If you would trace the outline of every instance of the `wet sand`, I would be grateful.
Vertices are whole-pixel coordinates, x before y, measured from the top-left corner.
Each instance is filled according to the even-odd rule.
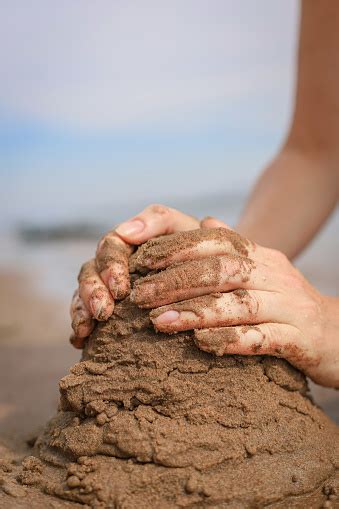
[[[70,329],[68,314],[68,302],[54,301],[38,294],[34,288],[34,280],[28,275],[13,272],[11,273],[0,273],[0,442],[18,450],[26,450],[26,441],[37,435],[46,422],[55,412],[59,396],[58,391],[58,381],[80,357],[80,352],[72,348],[68,340]],[[332,419],[339,423],[339,392],[312,385],[312,390],[316,401]]]

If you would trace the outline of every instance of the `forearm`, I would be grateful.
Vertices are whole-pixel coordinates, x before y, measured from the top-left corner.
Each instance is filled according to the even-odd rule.
[[[296,256],[314,236],[336,205],[338,193],[338,181],[335,167],[336,159],[326,158],[320,155],[308,153],[288,144],[267,168],[262,175],[252,192],[237,227],[237,231],[243,235],[264,246],[277,249],[283,252],[290,258]]]
[[[335,206],[338,197],[339,167],[339,30],[339,3],[334,0],[304,0],[302,4],[295,109],[286,144],[280,153],[264,172],[252,193],[238,225],[238,230],[246,236],[264,245],[281,250],[291,258],[300,252],[313,237]]]
[[[324,311],[323,324],[323,331],[324,329],[322,344],[326,357],[328,368],[328,375],[333,381],[332,386],[339,389],[339,297],[327,297],[327,296],[323,298],[323,307]]]

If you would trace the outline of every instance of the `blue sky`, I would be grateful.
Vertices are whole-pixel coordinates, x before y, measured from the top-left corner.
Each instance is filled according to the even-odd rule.
[[[0,82],[0,210],[3,221],[54,219],[94,216],[100,208],[130,209],[126,203],[170,200],[174,196],[189,200],[196,196],[225,192],[225,196],[249,187],[264,164],[278,147],[287,125],[292,105],[294,74],[294,61],[298,12],[296,0],[241,0],[237,2],[226,0],[99,1],[79,0],[53,2],[49,0],[32,0],[28,3],[12,0],[0,4],[0,60],[3,78]]]

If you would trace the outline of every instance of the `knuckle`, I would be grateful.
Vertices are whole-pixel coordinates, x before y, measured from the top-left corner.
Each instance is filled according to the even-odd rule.
[[[89,280],[91,279],[87,279],[83,281],[82,282],[80,286],[80,294],[82,301],[88,299],[92,292],[98,285],[97,281]]]
[[[146,210],[154,214],[160,215],[163,216],[168,215],[171,213],[171,209],[168,207],[164,205],[160,204],[152,204],[146,208]]]
[[[300,307],[306,318],[313,322],[312,323],[319,320],[319,303],[312,299],[306,299],[301,303]]]
[[[81,283],[81,282],[89,277],[90,277],[93,265],[93,259],[84,263],[83,263],[80,269],[78,277],[78,282]]]
[[[277,263],[281,265],[290,265],[290,263],[286,255],[282,252],[278,250],[272,249],[270,249],[271,254],[274,261]]]
[[[111,246],[111,237],[110,232],[108,232],[102,237],[98,243],[97,248],[97,254],[104,250],[105,250]]]
[[[295,269],[296,270],[289,271],[284,274],[284,280],[285,284],[288,288],[299,289],[304,289],[305,287],[305,282],[302,276],[299,271]]]
[[[248,301],[248,306],[249,314],[252,315],[256,316],[258,313],[260,306],[260,299],[255,295],[251,295],[250,299]]]
[[[235,297],[237,302],[241,307],[245,309],[248,314],[255,317],[258,313],[260,305],[260,300],[256,294],[251,293],[247,290],[242,289],[238,289],[232,292],[234,297]]]
[[[109,268],[111,264],[120,264],[125,267],[127,263],[128,258],[132,252],[132,248],[125,243],[122,239],[121,240],[113,230],[104,235],[98,244],[96,253],[96,257],[93,261],[96,271],[100,273],[107,268]]]
[[[272,323],[266,323],[261,328],[263,336],[263,340],[265,340],[266,344],[266,346],[269,346],[273,341],[279,343],[280,343],[281,338],[281,334],[278,328]]]

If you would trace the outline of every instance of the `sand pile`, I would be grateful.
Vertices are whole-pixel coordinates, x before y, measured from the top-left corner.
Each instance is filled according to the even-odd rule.
[[[38,499],[40,491],[56,498],[56,508],[63,499],[66,507],[77,507],[76,502],[94,508],[144,509],[205,508],[305,508],[338,507],[339,481],[339,429],[309,400],[307,383],[303,375],[283,360],[261,356],[248,358],[238,356],[218,357],[198,350],[190,333],[180,333],[172,336],[155,332],[151,324],[148,311],[138,309],[128,298],[117,304],[111,320],[98,325],[87,343],[82,359],[60,383],[60,406],[56,417],[51,420],[35,445],[36,457],[25,458],[21,471],[4,472],[2,483],[25,491],[25,497],[31,496],[29,507],[44,507]],[[14,486],[13,472],[20,482]],[[21,504],[3,507],[27,507]]]

